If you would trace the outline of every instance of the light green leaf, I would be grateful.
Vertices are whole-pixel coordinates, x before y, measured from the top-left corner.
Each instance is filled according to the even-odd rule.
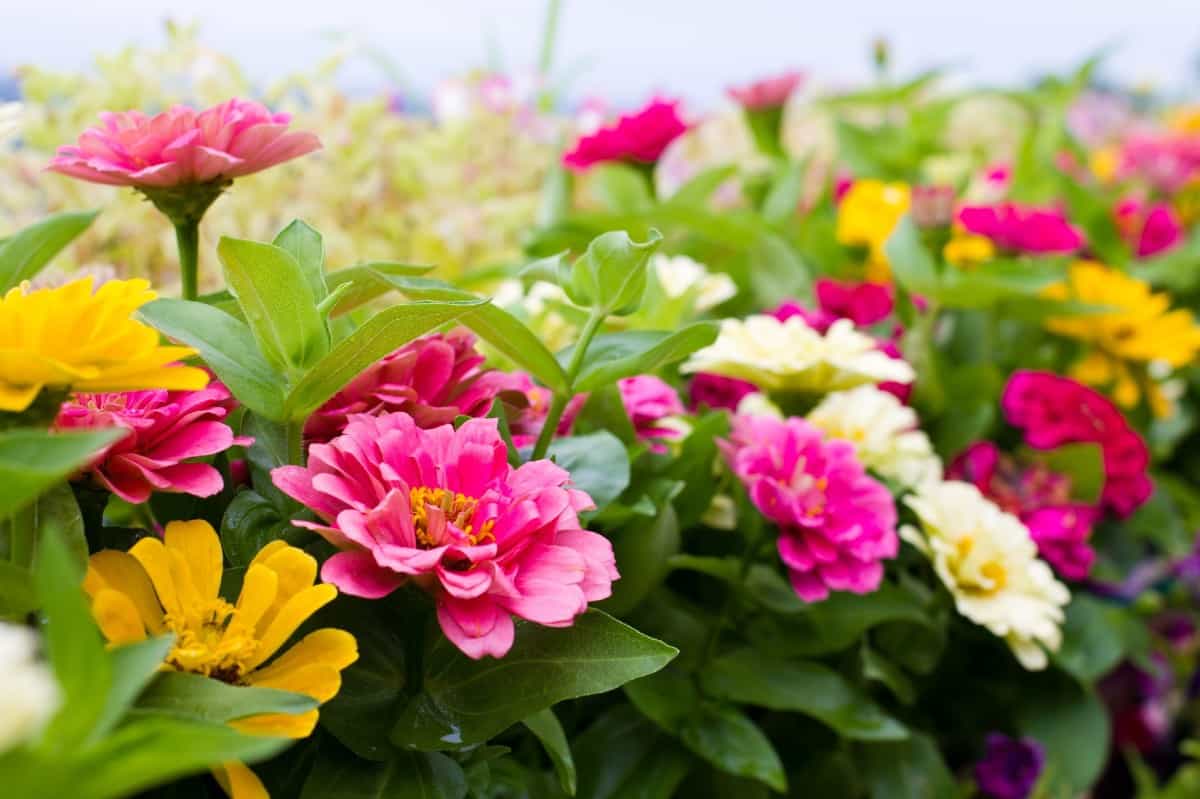
[[[676,190],[667,201],[669,204],[682,207],[695,206],[704,207],[710,196],[723,184],[736,175],[738,170],[736,166],[726,164],[706,169],[696,174]]]
[[[394,262],[369,262],[340,269],[327,273],[326,281],[329,291],[333,292],[343,286],[350,286],[340,294],[332,315],[336,317],[355,309],[376,298],[383,295],[396,288],[387,278],[414,277],[426,274],[435,267],[428,265],[413,265]]]
[[[317,708],[316,700],[304,694],[269,688],[233,685],[201,675],[181,672],[164,672],[157,677],[139,697],[136,706],[137,710],[213,723],[225,723],[237,719],[265,713],[299,714]]]
[[[113,680],[103,711],[92,733],[93,740],[107,732],[121,720],[140,693],[157,673],[174,644],[175,637],[169,634],[117,647],[109,652]]]
[[[645,175],[631,166],[620,163],[609,163],[598,166],[591,170],[588,176],[587,186],[606,210],[616,213],[636,213],[645,211],[653,206],[653,201],[649,184]]]
[[[36,499],[22,514],[22,522],[37,531],[53,525],[58,530],[76,565],[80,568],[85,568],[88,556],[88,546],[81,513],[73,491],[65,480],[53,484]],[[13,520],[0,521],[0,551],[12,546]],[[35,532],[32,550],[28,553],[31,559],[22,565],[36,564],[40,542]]]
[[[561,724],[551,709],[547,708],[532,715],[523,720],[524,725],[539,739],[553,764],[561,786],[564,792],[571,796],[575,796],[577,775],[569,743]]]
[[[93,455],[125,433],[109,429],[77,433],[50,433],[44,430],[16,429],[0,433],[0,518],[6,518],[35,500],[42,493],[87,463]]]
[[[1063,445],[1052,450],[1037,450],[1027,449],[1022,452],[1030,458],[1043,463],[1053,472],[1065,475],[1070,478],[1071,498],[1087,504],[1095,503],[1102,493],[1106,478],[1103,451],[1098,444],[1085,442]]]
[[[563,269],[559,282],[571,301],[582,307],[596,309],[606,314],[627,315],[639,308],[646,285],[646,269],[649,260],[662,241],[662,235],[656,230],[651,229],[645,242],[634,242],[626,231],[613,231],[602,234],[591,241],[584,253],[569,267]]]
[[[628,331],[598,335],[589,346],[574,388],[580,392],[595,390],[625,377],[652,372],[668,364],[684,359],[693,352],[711,344],[717,338],[718,326],[712,322],[696,322],[671,333],[660,331]],[[569,357],[571,349],[560,354],[560,358]]]
[[[290,253],[299,266],[306,282],[309,286],[315,301],[319,304],[327,295],[325,276],[325,251],[322,235],[302,220],[296,219],[284,228],[276,237],[272,244]]]
[[[37,601],[30,572],[0,557],[0,619],[15,620],[21,619],[31,612],[37,609]]]
[[[885,251],[895,278],[908,292],[935,298],[939,297],[939,287],[940,281],[938,265],[921,240],[920,233],[910,217],[906,215],[899,221],[885,245]]]
[[[58,213],[25,228],[6,238],[0,246],[0,293],[6,292],[23,281],[32,279],[54,256],[88,227],[97,215],[98,211]]]
[[[787,165],[774,180],[763,203],[762,214],[767,221],[773,223],[783,223],[795,217],[798,213],[799,203],[803,193],[806,170],[806,163],[796,162]]]

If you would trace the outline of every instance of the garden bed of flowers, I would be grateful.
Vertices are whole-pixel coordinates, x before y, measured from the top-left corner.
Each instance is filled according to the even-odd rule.
[[[0,796],[33,799],[261,799],[836,797],[840,799],[1185,799],[1200,796],[1198,630],[1200,487],[1200,109],[1099,85],[1094,62],[1026,88],[951,90],[935,72],[904,81],[888,73],[884,48],[875,85],[834,91],[796,72],[729,88],[727,106],[700,114],[665,96],[625,110],[591,99],[569,114],[548,83],[479,72],[438,86],[430,115],[406,111],[399,97],[351,98],[336,89],[337,58],[270,88],[247,87],[235,64],[175,28],[165,49],[106,56],[85,76],[22,71],[22,100],[0,112],[0,669]]]

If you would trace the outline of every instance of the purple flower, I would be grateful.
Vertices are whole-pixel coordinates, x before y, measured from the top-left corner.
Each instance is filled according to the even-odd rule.
[[[1036,741],[1029,738],[1014,739],[999,733],[992,733],[986,737],[986,755],[975,765],[975,776],[978,786],[983,793],[993,799],[1028,799],[1044,766],[1044,748]]]

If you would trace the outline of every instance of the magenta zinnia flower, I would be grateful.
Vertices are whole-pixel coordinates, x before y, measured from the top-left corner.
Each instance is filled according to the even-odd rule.
[[[883,575],[883,559],[895,557],[898,551],[897,512],[889,489],[867,475],[849,442],[825,439],[819,430],[798,417],[781,420],[769,416],[735,416],[731,438],[719,443],[732,470],[743,481],[751,500],[764,516],[779,527],[778,551],[798,596],[809,602],[825,599],[831,590],[865,594],[878,589]]]
[[[655,99],[638,111],[620,118],[617,122],[578,139],[575,146],[563,156],[563,164],[575,171],[583,171],[596,164],[617,161],[652,164],[656,162],[670,143],[688,129],[679,112],[678,102]]]
[[[307,440],[325,442],[340,434],[351,416],[364,413],[374,415],[399,411],[407,412],[419,426],[429,428],[451,423],[460,415],[480,417],[488,413],[497,394],[503,391],[521,391],[524,387],[519,377],[498,371],[483,369],[484,356],[475,349],[475,336],[462,327],[447,334],[433,334],[408,343],[366,369],[310,416],[303,431]]]
[[[495,419],[472,419],[455,429],[450,425],[424,430],[406,413],[353,417],[340,437],[310,447],[308,467],[284,466],[271,472],[276,486],[316,512],[321,522],[294,522],[316,531],[341,550],[325,562],[320,576],[349,595],[379,599],[410,580],[433,595],[442,632],[469,657],[503,657],[513,645],[513,615],[547,626],[567,627],[593,602],[610,596],[612,581],[618,578],[612,547],[605,537],[582,529],[576,513],[594,506],[588,494],[569,487],[570,474],[549,460],[537,460],[513,469]]]
[[[180,104],[152,117],[138,111],[102,113],[100,126],[86,130],[75,145],[62,146],[47,168],[60,173],[96,183],[141,188],[164,189],[183,185],[228,180],[257,172],[316,150],[321,146],[315,134],[288,130],[289,114],[273,113],[258,103],[235,98],[201,112]]]
[[[215,381],[204,389],[196,391],[149,390],[118,393],[81,393],[64,403],[54,425],[58,431],[100,428],[125,428],[127,433],[96,456],[86,471],[108,490],[131,503],[145,503],[154,491],[183,493],[205,498],[218,493],[224,485],[220,472],[210,464],[189,460],[221,453],[234,445],[247,446],[253,439],[236,437],[224,420],[236,404],[226,387]]]
[[[746,85],[727,88],[727,94],[741,106],[749,110],[762,110],[783,106],[805,77],[802,72],[792,70],[773,77],[761,79]]]
[[[990,206],[967,206],[959,210],[957,220],[968,232],[988,238],[999,248],[1013,252],[1039,254],[1076,252],[1085,245],[1083,233],[1058,210],[1024,206],[1009,202]]]
[[[1129,198],[1118,204],[1114,213],[1118,227],[1139,258],[1153,256],[1170,250],[1182,243],[1185,237],[1185,229],[1172,207],[1166,203],[1147,204],[1135,198]]]
[[[758,391],[758,387],[751,382],[718,374],[700,372],[694,375],[689,385],[689,407],[697,412],[705,408],[716,410],[736,410],[742,398],[747,395]]]
[[[685,410],[675,389],[658,377],[650,374],[619,379],[617,385],[624,406],[632,422],[639,439],[652,441],[662,439],[678,438],[681,434],[678,429],[663,426],[659,424],[665,418],[684,414]]]

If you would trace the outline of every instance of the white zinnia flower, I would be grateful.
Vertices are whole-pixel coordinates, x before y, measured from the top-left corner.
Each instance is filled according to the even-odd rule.
[[[906,525],[899,534],[928,556],[941,580],[954,596],[957,609],[964,616],[1004,639],[1026,670],[1041,670],[1049,663],[1045,649],[1056,652],[1062,641],[1063,608],[1070,600],[1069,590],[1055,578],[1049,566],[1037,557],[1037,548],[1027,528],[1014,516],[1003,511],[968,483],[953,481],[933,483],[905,500],[920,518],[922,531]]]
[[[782,321],[770,316],[757,315],[742,319],[726,319],[721,322],[720,334],[713,344],[695,352],[681,368],[682,372],[707,372],[748,380],[767,390],[822,393],[850,388],[867,383],[890,381],[905,383],[911,382],[915,376],[911,366],[903,360],[893,359],[878,349],[873,339],[855,330],[852,321],[845,319],[837,320],[823,336],[810,327],[798,316]]]
[[[667,297],[674,299],[682,297],[689,292],[694,292],[694,311],[701,312],[710,309],[735,296],[737,291],[736,285],[726,273],[710,274],[703,265],[684,255],[670,256],[659,254],[654,256],[652,263],[657,279]]]
[[[9,139],[14,138],[21,130],[24,112],[24,108],[22,103],[16,101],[0,103],[0,145],[5,144]]]
[[[942,465],[925,433],[918,429],[917,414],[893,395],[869,384],[846,391],[830,394],[805,418],[831,437],[845,440],[853,444],[859,461],[879,474],[913,490],[941,479]]]
[[[0,671],[5,677],[5,690],[0,693],[0,752],[4,752],[38,733],[57,709],[60,701],[58,685],[48,667],[36,657],[38,638],[31,630],[21,626],[0,622]]]

